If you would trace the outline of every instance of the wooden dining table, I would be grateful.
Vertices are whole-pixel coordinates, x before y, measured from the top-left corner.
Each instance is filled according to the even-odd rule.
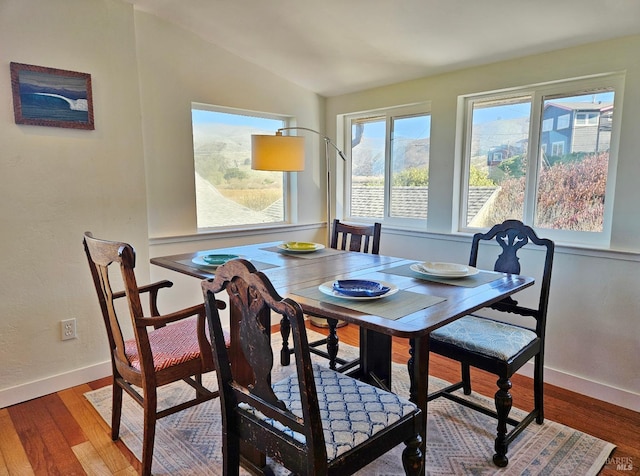
[[[311,252],[295,252],[282,250],[282,241],[277,241],[152,258],[150,263],[187,275],[202,279],[213,278],[216,269],[204,262],[203,257],[212,254],[229,254],[247,259],[269,278],[280,295],[296,300],[308,314],[352,323],[360,327],[360,365],[357,377],[392,388],[391,337],[410,339],[409,375],[410,381],[410,398],[427,416],[427,404],[429,361],[429,335],[433,330],[500,300],[532,285],[534,278],[472,269],[476,274],[454,279],[426,274],[414,266],[425,261],[324,248]],[[348,299],[329,292],[332,283],[339,279],[360,279],[380,282],[392,290],[378,299]],[[240,316],[230,308],[231,357],[233,366],[242,367],[244,360],[236,336]],[[422,435],[423,451],[426,451],[426,417]]]

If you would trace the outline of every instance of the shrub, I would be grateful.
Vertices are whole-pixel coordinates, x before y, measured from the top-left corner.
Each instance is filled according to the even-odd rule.
[[[554,161],[554,165],[543,167],[540,173],[538,182],[535,226],[543,228],[598,232],[602,231],[608,162],[608,152],[598,154],[573,154]],[[523,214],[525,182],[526,178],[522,176],[516,177],[510,176],[500,183],[500,190],[491,210],[486,216],[485,225],[499,223],[509,218],[521,219]]]

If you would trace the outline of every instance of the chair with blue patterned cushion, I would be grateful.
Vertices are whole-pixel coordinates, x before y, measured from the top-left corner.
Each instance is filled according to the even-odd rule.
[[[135,252],[132,246],[126,243],[96,239],[87,231],[84,236],[84,246],[107,333],[112,364],[113,382],[111,436],[115,442],[119,437],[123,390],[144,408],[144,416],[141,475],[151,475],[156,423],[158,419],[217,397],[219,391],[206,389],[202,384],[201,375],[215,369],[210,343],[205,333],[205,311],[202,303],[170,314],[160,315],[157,305],[157,297],[160,289],[172,287],[172,283],[166,280],[138,287],[135,276]],[[158,387],[181,379],[194,388],[195,392],[194,398],[169,408],[157,411]],[[116,300],[124,297],[127,301],[135,338],[125,340],[116,310]],[[121,274],[124,291],[113,291],[109,269],[113,263],[116,273]],[[145,315],[141,301],[143,293],[149,296],[149,314]],[[223,309],[226,305],[221,300],[211,304]]]
[[[212,337],[222,411],[223,471],[225,475],[238,475],[241,448],[250,448],[270,457],[293,473],[303,475],[344,475],[353,473],[401,443],[406,443],[402,458],[406,474],[416,475],[423,469],[424,460],[420,447],[419,431],[425,423],[421,411],[408,400],[335,371],[312,363],[307,338],[302,309],[296,301],[279,296],[266,276],[256,270],[249,261],[239,259],[228,262],[216,270],[215,278],[202,282],[208,321]],[[272,384],[274,356],[270,343],[270,313],[289,318],[293,340],[296,366],[288,377]],[[235,350],[245,363],[243,370],[238,364],[238,354],[234,356],[233,365],[225,345],[215,295],[224,290],[228,293],[230,307],[238,317],[239,349]],[[259,473],[264,470],[243,457],[242,462],[249,469]]]
[[[461,362],[462,368],[462,381],[429,395],[428,400],[443,396],[498,419],[493,462],[501,468],[508,464],[507,451],[509,445],[534,418],[539,425],[544,422],[543,401],[543,376],[545,331],[554,249],[552,240],[539,238],[533,229],[516,220],[509,220],[495,226],[485,234],[478,233],[473,236],[469,265],[476,267],[481,242],[496,242],[500,247],[483,246],[484,256],[493,248],[495,256],[501,251],[494,265],[494,271],[512,274],[520,274],[521,268],[518,253],[523,247],[544,252],[542,276],[536,308],[530,308],[519,305],[512,297],[497,302],[490,307],[498,311],[531,317],[535,320],[535,328],[531,329],[481,316],[472,315],[466,316],[438,329],[431,334],[430,351]],[[510,377],[533,357],[534,361],[534,409],[519,422],[509,417],[512,402]],[[480,406],[452,392],[462,388],[465,395],[471,394],[470,365],[498,376],[498,390],[495,395],[495,412]],[[514,427],[507,433],[507,424]],[[535,256],[533,250],[530,260]]]

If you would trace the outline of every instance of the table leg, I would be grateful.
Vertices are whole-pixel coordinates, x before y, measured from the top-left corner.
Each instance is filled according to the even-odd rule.
[[[391,351],[391,336],[380,333],[360,326],[360,379],[364,381],[387,389],[391,389],[392,380]]]
[[[427,407],[429,360],[429,336],[428,334],[419,338],[410,339],[410,358],[408,364],[408,368],[410,380],[410,400],[418,406],[422,410],[424,417],[424,421],[423,430],[421,434],[422,441],[421,450],[426,460],[427,423],[428,407]],[[421,474],[424,475],[424,466]]]

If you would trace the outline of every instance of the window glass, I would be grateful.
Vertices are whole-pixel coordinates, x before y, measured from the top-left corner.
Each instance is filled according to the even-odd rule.
[[[468,160],[466,226],[484,228],[511,218],[522,219],[524,207],[524,190],[525,180],[519,180],[527,175],[526,162],[529,139],[529,127],[531,108],[531,96],[473,101],[471,107],[470,139],[467,148]],[[502,197],[509,197],[505,201]]]
[[[466,102],[468,114],[465,148],[466,206],[462,215],[462,229],[475,228],[488,228],[507,219],[518,219],[538,228],[573,233],[601,233],[605,231],[606,214],[605,197],[609,176],[613,173],[609,168],[610,154],[616,125],[614,121],[615,86],[585,87],[582,92],[570,82],[560,86],[545,86],[521,96],[493,96],[468,98]],[[596,242],[585,236],[570,235],[570,241]],[[602,82],[617,84],[614,79]]]
[[[385,166],[385,134],[386,126],[385,117],[379,117],[352,121],[351,181],[351,216],[358,217],[382,218],[384,214],[384,188]]]
[[[428,192],[430,115],[419,115],[392,119],[391,144],[391,180],[390,217],[427,219],[427,196]]]
[[[614,91],[604,91],[595,93],[554,97],[543,101],[543,117],[551,117],[568,112],[576,117],[576,126],[581,122],[580,127],[551,130],[543,133],[540,142],[545,145],[551,144],[551,157],[541,154],[540,160],[535,221],[535,226],[542,228],[560,229],[589,232],[603,232],[605,194],[607,182],[612,128],[611,118],[613,109]],[[600,123],[599,117],[604,114],[608,119]]]
[[[276,117],[260,117],[241,111],[216,110],[212,106],[192,105],[192,115],[197,223],[198,229],[283,222],[285,220],[283,172],[259,171],[251,170],[251,134],[274,134],[277,129],[285,126],[285,119]]]
[[[395,108],[359,116],[347,117],[351,138],[351,166],[349,194],[349,216],[355,218],[373,219],[384,222],[395,221],[399,223],[410,223],[412,219],[424,221],[427,217],[427,206],[431,117],[426,111],[426,105]]]
[[[565,114],[557,117],[557,129],[559,130],[568,128],[570,125],[570,118],[571,118],[570,114]]]

